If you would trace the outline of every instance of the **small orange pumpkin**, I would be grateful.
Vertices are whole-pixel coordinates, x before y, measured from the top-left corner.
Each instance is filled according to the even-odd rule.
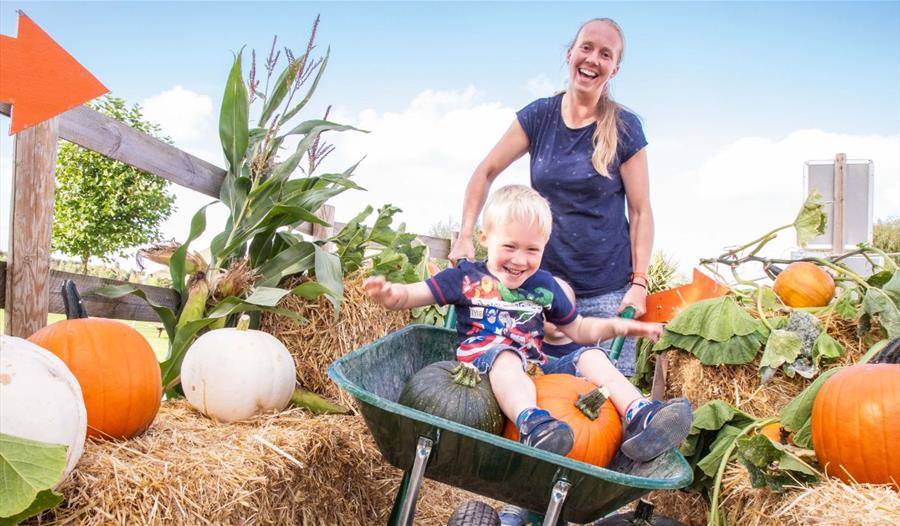
[[[162,394],[160,368],[154,352],[145,338],[133,328],[117,321],[100,318],[88,318],[72,283],[63,285],[69,319],[57,322],[34,333],[28,340],[48,350],[65,362],[80,384],[87,412],[88,437],[126,439],[147,430],[159,410]],[[70,311],[73,300],[78,307]]]
[[[773,286],[773,290],[786,305],[793,308],[812,307],[821,307],[829,304],[835,294],[835,284],[830,274],[815,264],[808,262],[793,262],[776,276]]]
[[[793,433],[782,426],[780,422],[774,422],[764,426],[759,432],[764,435],[774,442],[783,445],[793,445]]]
[[[844,369],[830,377],[819,390],[814,401],[811,421],[813,446],[820,464],[828,474],[849,483],[851,478],[859,483],[892,484],[900,488],[900,364],[858,364]]]
[[[537,406],[550,412],[552,416],[569,424],[574,432],[574,447],[567,456],[571,458],[603,467],[609,464],[621,444],[622,438],[622,430],[621,419],[611,401],[607,400],[596,386],[585,380],[567,374],[550,374],[533,377],[537,393]],[[519,434],[514,423],[508,420],[502,435],[518,442]]]

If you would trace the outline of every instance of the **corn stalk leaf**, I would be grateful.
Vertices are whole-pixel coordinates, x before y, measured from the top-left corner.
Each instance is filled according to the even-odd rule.
[[[264,231],[301,222],[307,222],[322,225],[329,224],[303,207],[283,205],[277,205],[261,211],[265,213],[259,218],[255,214],[248,217],[248,226],[237,225],[230,237],[231,241],[219,251],[219,257],[223,260],[234,254],[253,236]]]
[[[172,255],[169,262],[170,275],[172,280],[173,288],[180,294],[182,304],[186,301],[187,294],[185,282],[185,262],[190,244],[205,231],[206,225],[206,220],[205,213],[206,209],[211,203],[200,208],[192,218],[188,238]]]
[[[150,299],[143,290],[134,287],[126,284],[126,285],[109,286],[93,289],[86,292],[86,294],[95,294],[110,298],[119,298],[129,294],[134,295],[144,300],[158,315],[166,331],[169,341],[174,340],[177,321],[175,312],[169,308],[159,304]]]
[[[327,299],[331,302],[334,307],[334,317],[336,321],[339,315],[340,307],[343,296],[343,274],[340,259],[334,254],[328,252],[317,245],[315,247],[315,274],[316,280],[328,290],[326,294]]]
[[[219,132],[224,154],[229,164],[229,171],[235,174],[240,173],[240,167],[245,157],[249,138],[249,103],[247,90],[242,77],[241,58],[242,52],[239,52],[236,56],[231,70],[228,77],[220,111]]]
[[[277,286],[284,277],[313,269],[315,265],[315,246],[312,242],[303,241],[285,249],[258,268],[257,273],[260,277],[259,286]]]

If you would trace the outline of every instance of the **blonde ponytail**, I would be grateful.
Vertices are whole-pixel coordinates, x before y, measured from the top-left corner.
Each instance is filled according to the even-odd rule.
[[[597,114],[596,127],[592,137],[592,142],[594,149],[592,156],[592,166],[604,177],[611,178],[608,167],[616,157],[618,145],[618,134],[619,106],[611,96],[608,84],[604,88],[596,110]],[[613,20],[609,18],[594,18],[583,23],[576,34],[575,38],[569,46],[570,51],[574,45],[578,36],[585,25],[595,22],[604,22],[613,26],[618,33],[622,44],[622,48],[617,59],[617,66],[621,64],[625,50],[625,43],[624,34],[620,26]]]

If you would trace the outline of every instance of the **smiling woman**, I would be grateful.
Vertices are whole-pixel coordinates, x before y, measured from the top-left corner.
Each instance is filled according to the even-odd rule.
[[[576,294],[578,311],[587,316],[612,317],[632,305],[641,316],[645,309],[648,280],[647,274],[653,241],[653,219],[649,198],[649,182],[646,152],[647,143],[638,117],[617,103],[610,95],[610,81],[618,74],[625,49],[623,32],[617,23],[607,18],[596,18],[583,23],[567,48],[568,86],[564,92],[534,101],[518,112],[516,119],[472,175],[466,190],[461,233],[450,255],[451,259],[474,258],[473,227],[492,183],[511,163],[526,153],[530,155],[531,184],[550,204],[553,215],[552,230],[540,267],[570,283]],[[627,342],[617,366],[626,376],[634,373],[634,340]]]

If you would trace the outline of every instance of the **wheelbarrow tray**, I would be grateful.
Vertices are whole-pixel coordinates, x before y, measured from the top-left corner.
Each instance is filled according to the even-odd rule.
[[[425,325],[410,325],[336,360],[328,370],[331,379],[357,399],[364,419],[386,461],[402,470],[410,470],[415,459],[417,443],[420,436],[430,438],[434,443],[425,471],[426,477],[494,499],[513,504],[538,512],[546,508],[555,483],[562,478],[570,484],[561,512],[561,519],[582,523],[602,517],[652,490],[681,488],[692,482],[692,471],[680,452],[673,450],[648,463],[614,462],[617,470],[602,468],[537,449],[399,404],[397,400],[405,384],[418,370],[436,361],[453,360],[456,343],[456,331]]]

